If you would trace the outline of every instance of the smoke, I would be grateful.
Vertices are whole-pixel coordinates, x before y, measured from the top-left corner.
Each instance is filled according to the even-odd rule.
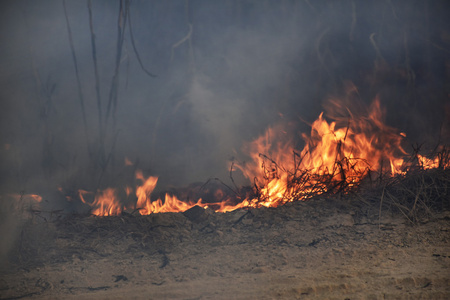
[[[122,14],[128,9],[127,22],[118,27],[121,1],[93,1],[91,10],[96,49],[96,62],[93,57],[88,5],[83,1],[65,1],[84,101],[85,127],[62,1],[2,1],[0,25],[1,168],[1,192],[44,193],[62,187],[65,191],[92,190],[133,182],[135,169],[142,169],[147,175],[160,176],[159,187],[178,186],[215,177],[228,180],[228,161],[239,156],[243,143],[253,139],[276,122],[299,121],[298,130],[308,132],[306,123],[316,119],[328,98],[345,96],[349,81],[357,88],[360,101],[369,103],[378,95],[383,106],[387,108],[387,123],[407,133],[412,143],[433,142],[445,138],[440,127],[448,121],[443,109],[449,93],[449,34],[444,1],[423,2],[419,1],[246,1],[122,1]],[[117,66],[117,41],[121,29],[124,38]],[[109,95],[117,88],[117,102]],[[94,62],[98,67],[98,83],[95,76]],[[113,83],[118,66],[118,82]],[[125,168],[125,158],[133,163]],[[158,77],[149,76],[144,69]],[[101,93],[97,98],[96,85]]]

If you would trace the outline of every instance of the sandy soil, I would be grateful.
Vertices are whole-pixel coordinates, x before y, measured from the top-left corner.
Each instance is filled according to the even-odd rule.
[[[34,219],[24,225],[21,236],[8,262],[4,263],[0,278],[0,299],[288,299],[450,299],[450,212],[445,211],[413,224],[402,216],[383,211],[380,218],[378,208],[351,204],[343,200],[320,200],[293,203],[282,207],[269,209],[240,210],[224,214],[196,208],[183,213],[172,213],[143,216],[124,215],[120,217],[97,218],[93,217],[68,217],[58,221],[44,222]]]

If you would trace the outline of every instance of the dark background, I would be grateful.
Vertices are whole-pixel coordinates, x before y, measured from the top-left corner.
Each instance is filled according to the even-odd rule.
[[[91,7],[101,105],[99,111],[87,1],[66,1],[66,9],[76,58],[82,96],[80,97],[62,1],[4,1],[0,1],[0,100],[1,192],[43,193],[61,187],[66,191],[81,189],[92,190],[121,185],[133,180],[133,171],[139,167],[147,175],[160,176],[160,188],[183,185],[213,177],[228,180],[228,162],[234,157],[239,157],[242,144],[257,137],[269,126],[277,123],[296,121],[298,132],[308,132],[307,123],[316,119],[330,97],[347,100],[348,86],[352,84],[358,89],[356,102],[370,103],[377,95],[386,110],[386,122],[407,134],[406,146],[422,144],[431,149],[439,143],[448,144],[450,137],[450,46],[449,11],[447,1],[354,1],[222,0],[122,1],[94,0]],[[124,167],[125,156],[134,166]],[[120,11],[124,22],[118,28]],[[136,51],[147,72],[141,68]],[[117,98],[109,96],[116,91]]]

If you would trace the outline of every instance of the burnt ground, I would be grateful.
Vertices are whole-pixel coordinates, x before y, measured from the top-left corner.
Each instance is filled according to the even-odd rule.
[[[308,299],[312,298],[337,299],[450,299],[450,211],[443,210],[413,222],[400,213],[387,209],[380,212],[376,206],[343,199],[327,199],[323,198],[304,202],[295,202],[276,208],[263,208],[222,213],[216,213],[196,207],[184,213],[169,213],[140,216],[125,214],[116,217],[68,216],[59,220],[44,221],[36,217],[24,224],[16,246],[8,261],[3,263],[0,279],[0,299]]]

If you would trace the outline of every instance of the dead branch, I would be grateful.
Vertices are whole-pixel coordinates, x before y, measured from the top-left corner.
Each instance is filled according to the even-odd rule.
[[[86,114],[84,102],[84,98],[81,86],[81,83],[79,75],[77,59],[74,47],[71,28],[67,13],[66,2],[67,1],[63,0],[63,5],[67,28],[70,48],[71,48],[72,57],[74,65],[76,79],[77,83],[78,93],[82,115],[85,134],[87,143],[88,153],[92,159],[92,150],[90,144],[90,140],[88,130]]]
[[[94,67],[95,83],[95,87],[97,103],[98,114],[99,126],[99,140],[100,144],[99,155],[101,160],[104,160],[104,141],[103,122],[103,118],[101,98],[100,89],[100,84],[98,68],[96,47],[95,36],[93,25],[92,8],[92,1],[88,0],[89,23],[91,38],[91,42],[92,52]]]
[[[134,37],[133,33],[132,24],[131,20],[130,9],[128,9],[128,19],[129,29],[131,41],[133,48],[134,52],[139,63],[141,67],[141,68],[148,76],[153,77],[157,77],[157,76],[146,69],[143,64],[136,46]]]

